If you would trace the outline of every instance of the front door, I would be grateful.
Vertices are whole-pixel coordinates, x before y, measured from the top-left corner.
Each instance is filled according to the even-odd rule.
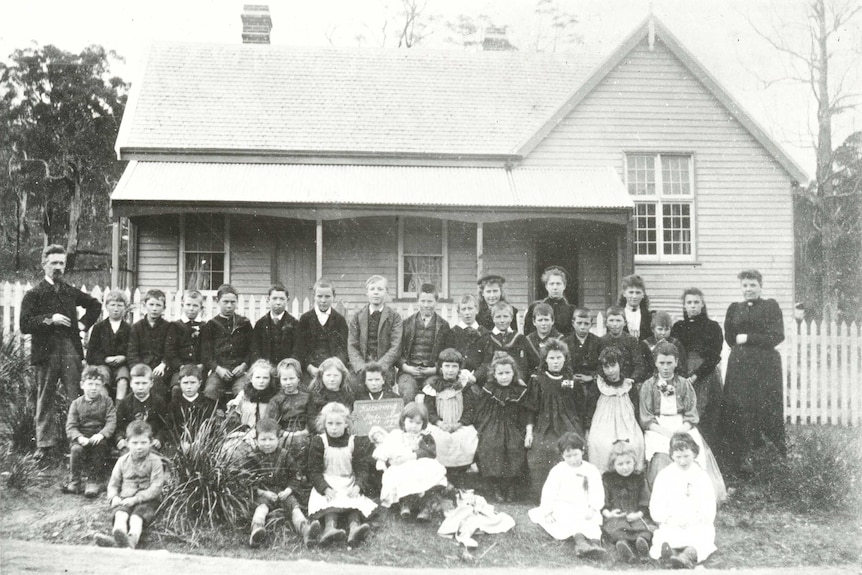
[[[563,267],[567,272],[567,284],[565,292],[565,296],[569,303],[579,305],[578,280],[578,247],[574,232],[559,229],[553,233],[544,234],[538,238],[536,243],[535,266],[535,291],[536,299],[542,299],[548,296],[541,278],[543,271],[548,267],[554,265]]]
[[[294,296],[299,302],[299,314],[303,312],[303,300],[307,298],[312,301],[311,289],[316,279],[316,269],[315,222],[300,220],[281,220],[276,231],[275,261],[274,280],[285,285],[290,293],[288,308],[289,312]]]

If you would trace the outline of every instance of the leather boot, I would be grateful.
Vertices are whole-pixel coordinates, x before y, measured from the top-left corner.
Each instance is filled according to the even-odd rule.
[[[687,546],[682,550],[673,554],[670,558],[670,563],[673,568],[678,569],[694,569],[697,563],[697,552],[693,547]]]
[[[364,541],[370,531],[370,526],[366,523],[362,522],[360,514],[357,510],[350,513],[349,524],[349,532],[347,540],[348,546],[355,546]]]
[[[342,529],[337,528],[336,521],[336,514],[330,513],[325,516],[325,526],[319,540],[319,545],[322,547],[327,546],[342,541],[346,538],[346,532]]]
[[[249,542],[250,547],[259,547],[265,538],[265,524],[266,516],[269,510],[266,505],[258,505],[254,512],[251,524],[251,532]]]
[[[292,523],[296,533],[302,537],[303,543],[306,547],[316,545],[321,532],[321,528],[320,523],[316,520],[309,522],[298,508],[292,511]]]

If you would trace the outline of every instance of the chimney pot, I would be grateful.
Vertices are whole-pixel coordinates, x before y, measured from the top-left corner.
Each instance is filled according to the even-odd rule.
[[[270,44],[270,32],[272,28],[272,22],[269,11],[268,5],[247,4],[243,6],[241,18],[243,24],[242,39],[244,44]]]

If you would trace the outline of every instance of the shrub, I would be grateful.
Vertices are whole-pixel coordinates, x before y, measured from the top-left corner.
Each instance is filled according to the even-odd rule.
[[[857,517],[862,511],[862,444],[858,438],[858,429],[826,426],[797,426],[788,435],[788,455],[786,459],[764,457],[755,467],[754,483],[766,487],[763,491],[768,500],[791,511],[808,514],[817,512],[838,513],[847,513]]]
[[[10,449],[17,452],[31,451],[35,446],[35,404],[36,392],[32,369],[24,346],[20,344],[17,338],[10,334],[5,336],[0,344],[0,421],[3,436],[10,442]]]
[[[18,490],[24,490],[33,485],[37,480],[39,474],[43,471],[43,467],[35,456],[29,452],[25,454],[12,452],[8,452],[3,456],[2,461],[3,472],[2,477],[7,487]]]
[[[159,516],[167,528],[178,533],[190,533],[202,527],[214,528],[220,524],[234,525],[245,522],[251,516],[253,503],[251,486],[257,481],[257,474],[242,467],[238,459],[243,447],[231,439],[226,440],[228,429],[226,421],[220,418],[213,418],[203,422],[194,434],[185,429],[179,439],[179,448],[169,461],[171,480],[159,509]]]

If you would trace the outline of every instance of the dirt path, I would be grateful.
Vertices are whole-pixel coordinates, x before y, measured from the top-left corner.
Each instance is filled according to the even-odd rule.
[[[0,542],[0,574],[11,575],[23,573],[85,575],[109,575],[146,573],[162,575],[212,575],[227,574],[282,575],[286,572],[298,572],[304,575],[363,575],[371,572],[377,575],[401,575],[405,570],[401,568],[360,565],[333,564],[303,560],[297,561],[266,561],[250,559],[219,558],[178,554],[161,551],[136,551],[85,546],[54,545],[37,542],[3,539]],[[813,573],[824,575],[860,575],[859,566],[834,567],[733,570],[709,570],[709,574],[760,575],[807,575]],[[477,570],[483,575],[545,575],[550,572],[571,573],[571,569],[517,569],[491,568],[473,569],[410,569],[411,575],[477,575]],[[580,566],[577,571],[586,575],[612,572],[608,570]],[[648,573],[664,573],[651,569]]]

